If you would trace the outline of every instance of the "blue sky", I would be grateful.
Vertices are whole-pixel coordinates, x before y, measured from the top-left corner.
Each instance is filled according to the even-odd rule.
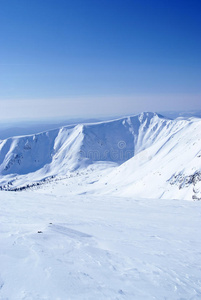
[[[78,0],[0,0],[0,109],[2,118],[18,118],[85,117],[89,116],[130,114],[142,111],[180,110],[201,109],[201,2],[194,0],[189,1],[181,0]]]

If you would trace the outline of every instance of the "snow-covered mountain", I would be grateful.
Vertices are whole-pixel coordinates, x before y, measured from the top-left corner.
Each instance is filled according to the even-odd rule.
[[[148,198],[185,199],[201,199],[201,119],[191,119],[189,120],[178,120],[171,123],[171,130],[167,131],[170,126],[169,121],[164,128],[164,135],[162,134],[159,139],[150,146],[136,154],[135,156],[117,168],[102,180],[102,185],[106,184],[105,193],[111,192],[122,196],[130,196],[134,195],[140,197]]]
[[[201,239],[200,241],[201,212],[200,201],[177,201],[173,199],[200,199],[201,143],[201,119],[178,119],[174,121],[152,113],[144,113],[137,116],[102,123],[73,125],[33,135],[9,138],[0,142],[0,154],[0,204],[1,223],[0,230],[0,299],[19,300],[70,299],[74,300],[115,299],[124,300],[165,299],[169,300],[188,299],[198,300],[201,298],[200,267]],[[15,190],[27,190],[22,193]],[[141,199],[144,197],[156,199]]]
[[[191,198],[200,199],[201,165],[201,120],[196,118],[171,120],[155,113],[143,113],[138,115],[105,122],[86,124],[72,125],[29,136],[14,137],[0,141],[0,183],[2,187],[10,189],[14,186],[26,184],[30,182],[38,181],[51,176],[63,176],[70,172],[82,169],[97,162],[117,163],[116,169],[108,171],[108,175],[94,185],[99,191],[130,195],[138,194],[142,197],[152,197]]]
[[[151,145],[156,139],[160,137],[161,132],[164,128],[167,120],[159,118],[158,115],[151,113],[144,113],[139,116],[129,117],[112,121],[92,124],[83,124],[63,127],[59,129],[49,131],[33,135],[10,138],[2,141],[0,145],[0,171],[1,175],[16,174],[20,175],[44,169],[44,173],[50,173],[56,175],[59,173],[77,169],[78,168],[92,163],[95,161],[114,161],[118,163],[122,163],[132,157],[137,153]]]

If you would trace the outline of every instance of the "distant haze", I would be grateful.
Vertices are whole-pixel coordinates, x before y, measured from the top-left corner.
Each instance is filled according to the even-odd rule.
[[[1,121],[38,120],[69,118],[97,118],[110,116],[112,117],[126,115],[130,115],[144,111],[152,111],[156,112],[167,111],[178,111],[199,110],[201,107],[200,105],[201,95],[193,95],[188,94],[184,95],[167,95],[147,95],[125,96],[108,96],[96,97],[98,96],[90,97],[78,97],[63,99],[43,99],[9,100],[1,101]]]
[[[201,2],[197,0],[170,0],[166,1],[132,0],[42,0],[31,1],[23,0],[7,0],[1,1],[0,18],[0,34],[1,38],[0,57],[0,114],[1,120],[31,120],[53,118],[87,118],[112,115],[134,114],[143,111],[192,110],[201,109],[201,20],[200,16]]]

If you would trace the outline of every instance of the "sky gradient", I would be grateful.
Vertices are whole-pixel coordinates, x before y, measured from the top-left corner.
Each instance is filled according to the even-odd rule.
[[[109,115],[131,114],[143,111],[184,110],[201,109],[201,2],[197,0],[188,1],[182,0],[151,0],[49,0],[0,0],[0,101],[1,119],[68,117],[90,117],[102,115]]]

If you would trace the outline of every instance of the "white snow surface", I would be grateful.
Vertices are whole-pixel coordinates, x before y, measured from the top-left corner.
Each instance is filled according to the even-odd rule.
[[[102,123],[69,126],[56,130],[28,136],[16,137],[1,141],[0,150],[1,177],[0,204],[0,300],[180,300],[201,300],[201,241],[200,237],[201,219],[201,201],[184,201],[200,199],[201,123],[199,118],[169,120],[155,114],[145,113],[138,116]]]
[[[0,235],[0,300],[62,300],[77,299],[84,300],[105,299],[168,300],[201,299],[201,242],[200,238],[201,216],[201,202],[178,200],[143,199],[109,196],[98,196],[86,194],[75,195],[75,191],[82,192],[83,177],[71,178],[70,185],[67,180],[55,181],[43,186],[39,189],[20,192],[0,191],[0,216],[1,220]]]

